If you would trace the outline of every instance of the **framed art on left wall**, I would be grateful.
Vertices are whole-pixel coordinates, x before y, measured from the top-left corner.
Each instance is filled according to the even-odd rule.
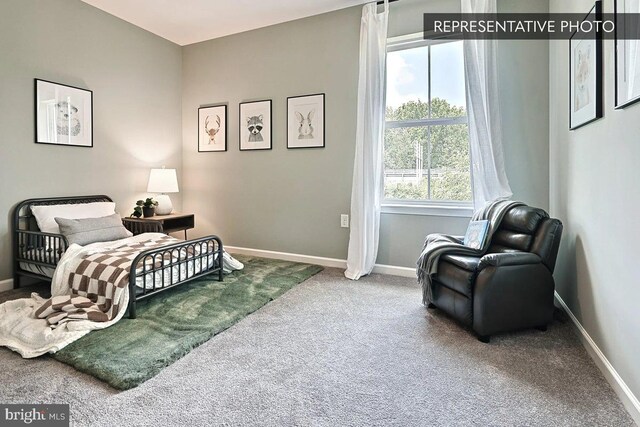
[[[92,113],[93,103],[93,92],[89,90],[52,82],[39,79],[35,79],[35,143],[87,147],[93,147],[93,117]]]
[[[215,105],[217,106],[201,107],[198,110],[198,152],[223,152],[227,150],[227,105]]]

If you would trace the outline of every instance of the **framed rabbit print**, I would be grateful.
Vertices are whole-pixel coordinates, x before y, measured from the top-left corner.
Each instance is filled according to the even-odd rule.
[[[291,97],[287,98],[287,148],[291,149],[298,148],[321,148],[325,147],[325,93]]]
[[[198,152],[223,152],[227,150],[227,105],[217,105],[219,106],[200,107],[198,110]]]

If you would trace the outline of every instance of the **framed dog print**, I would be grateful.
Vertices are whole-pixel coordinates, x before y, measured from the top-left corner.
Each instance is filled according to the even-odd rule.
[[[227,105],[219,105],[215,106],[201,107],[198,110],[198,152],[223,152],[227,150]]]
[[[287,148],[321,148],[325,147],[325,107],[324,109],[325,93],[291,97],[287,98]]]
[[[602,107],[602,32],[596,30],[594,25],[594,32],[587,34],[574,33],[570,40],[570,116],[570,129],[574,130],[591,122],[603,116]],[[602,13],[601,2],[597,1],[594,6],[583,21],[601,19]]]
[[[615,13],[614,17],[615,23],[615,108],[620,109],[640,101],[640,27],[638,23],[638,14],[640,14],[640,0],[615,0],[614,7]]]
[[[93,93],[89,90],[43,80],[35,79],[35,143],[87,147],[93,147],[93,118],[92,114],[93,102]]]
[[[239,147],[241,151],[256,150],[270,150],[272,147],[272,100],[262,100],[258,101],[240,103],[239,108],[239,132],[240,138]]]

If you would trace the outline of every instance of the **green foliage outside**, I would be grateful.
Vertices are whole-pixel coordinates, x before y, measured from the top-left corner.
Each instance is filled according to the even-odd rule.
[[[471,201],[470,163],[469,158],[468,130],[466,124],[420,127],[394,128],[386,129],[385,142],[385,198],[396,199],[455,201]],[[429,104],[419,100],[406,102],[396,109],[387,108],[386,120],[394,121],[429,118]],[[431,105],[431,118],[447,118],[465,116],[464,108],[450,105],[445,99],[433,98]],[[416,161],[421,151],[422,157],[423,178],[416,178]],[[402,182],[400,175],[412,176]],[[431,182],[429,187],[428,170],[431,170]]]

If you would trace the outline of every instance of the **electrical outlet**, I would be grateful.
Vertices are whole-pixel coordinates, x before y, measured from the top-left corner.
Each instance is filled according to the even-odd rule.
[[[341,214],[340,219],[340,224],[342,228],[349,228],[349,215],[345,214]]]

